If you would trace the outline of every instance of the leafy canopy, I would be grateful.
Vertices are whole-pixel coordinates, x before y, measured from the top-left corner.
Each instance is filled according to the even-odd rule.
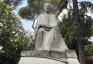
[[[19,19],[19,18],[16,17],[12,12],[13,9],[8,6],[6,6],[6,4],[2,2],[0,2],[0,46],[3,46],[3,48],[0,52],[0,64],[17,64],[18,60],[19,60],[21,51],[23,50],[27,50],[30,43],[31,43],[32,38],[31,34],[30,36],[27,36],[26,32],[25,32]]]
[[[61,0],[28,0],[28,5],[29,6],[23,7],[19,10],[19,15],[23,18],[33,20],[35,20],[38,16],[39,15],[44,11],[44,3],[49,3],[53,5],[53,10],[57,10],[57,7]],[[25,12],[27,13],[24,13]]]
[[[74,20],[73,13],[73,9],[72,8],[68,9],[68,14],[63,16],[62,22],[59,23],[59,25],[62,35],[64,38],[66,43],[70,49],[75,49],[78,53],[77,42],[76,44],[77,40],[77,34],[76,36],[77,32],[78,31],[81,33],[84,44],[86,55],[93,55],[93,46],[92,48],[93,44],[93,43],[88,40],[92,35],[93,37],[93,27],[92,26],[93,22],[93,18],[91,18],[91,16],[86,15],[86,12],[91,11],[93,10],[92,8],[93,4],[88,2],[81,2],[80,5],[79,13],[80,15],[80,20],[79,24],[75,23]],[[86,4],[84,3],[88,3],[88,6]],[[89,7],[90,4],[92,6]],[[89,9],[90,8],[90,11]]]

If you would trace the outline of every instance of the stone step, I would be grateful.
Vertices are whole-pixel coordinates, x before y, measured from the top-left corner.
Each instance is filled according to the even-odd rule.
[[[21,57],[36,57],[45,58],[52,59],[64,62],[67,62],[67,60],[66,57],[67,59],[66,52],[64,51],[60,52],[62,51],[53,51],[41,50],[35,50],[33,51],[25,51],[21,52]]]

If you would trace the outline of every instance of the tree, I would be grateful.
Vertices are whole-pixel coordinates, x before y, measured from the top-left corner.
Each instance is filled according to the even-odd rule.
[[[86,64],[86,59],[84,51],[84,45],[82,36],[80,31],[77,30],[77,35],[76,33],[77,37],[77,43],[79,55],[79,58],[80,64]],[[73,14],[75,23],[80,26],[81,27],[79,24],[80,22],[80,18],[78,9],[78,5],[77,0],[73,0]],[[78,26],[76,27],[80,28]]]
[[[17,64],[18,60],[19,60],[21,51],[23,50],[27,50],[29,46],[29,44],[30,44],[32,40],[32,36],[30,35],[29,37],[27,34],[24,30],[20,21],[12,12],[13,9],[8,6],[2,2],[0,2],[0,46],[3,46],[2,50],[0,52],[0,64]]]
[[[79,59],[81,64],[85,64],[86,63],[84,53],[84,48],[82,47],[84,47],[83,43],[85,42],[89,43],[88,38],[91,36],[89,35],[93,35],[89,33],[92,32],[90,30],[92,27],[91,28],[93,19],[90,17],[84,14],[87,12],[87,8],[91,10],[92,10],[92,8],[93,4],[89,2],[82,2],[80,3],[81,7],[79,11],[78,10],[78,6],[77,4],[76,6],[77,2],[78,1],[74,0],[73,1],[74,6],[73,4],[74,8],[73,6],[74,10],[71,10],[68,14],[68,18],[63,19],[63,23],[62,21],[63,25],[62,23],[63,27],[62,33],[65,34],[64,36],[66,40],[66,42],[69,42],[67,44],[71,45],[69,46],[73,48],[73,45],[74,46],[78,46],[79,55]],[[78,47],[74,47],[76,50],[77,48]],[[77,45],[74,43],[77,42]],[[88,4],[85,4],[86,3]]]
[[[54,6],[52,8],[54,13],[56,9],[57,11],[57,6],[60,1],[61,0],[28,0],[28,6],[24,7],[22,7],[19,11],[19,15],[23,18],[28,19],[33,21],[33,23],[32,27],[35,28],[33,27],[35,20],[36,18],[37,20],[37,18],[44,10],[44,3],[50,3]]]
[[[15,7],[22,2],[20,1],[22,0],[3,0],[3,2],[7,5],[14,5]]]
[[[76,33],[77,29],[76,31],[77,27],[73,20],[74,20],[72,15],[73,13],[72,9],[69,9],[68,12],[68,14],[63,16],[62,22],[59,22],[58,24],[60,28],[61,32],[62,35],[65,40],[66,44],[68,45],[69,49],[75,49],[77,52],[78,54],[77,45],[75,42],[77,41]],[[87,50],[88,47],[88,50],[90,45],[91,47],[92,41],[91,43],[88,39],[93,35],[92,31],[93,33],[92,25],[93,19],[89,16],[85,15],[87,16],[84,15],[80,15],[81,20],[82,20],[80,24],[81,26],[82,27],[78,29],[80,30],[83,37],[84,45]],[[91,55],[91,53],[90,53],[86,55]],[[89,50],[86,51],[86,52],[87,53]],[[90,51],[92,51],[91,49]],[[81,9],[82,9],[82,8],[81,7]],[[80,11],[79,10],[79,12],[80,12]],[[81,11],[81,13],[82,13],[82,12]]]
[[[50,3],[56,7],[57,7],[57,6],[60,1],[61,0],[28,0],[28,6],[24,7],[22,7],[19,11],[19,15],[23,18],[32,20],[37,18],[36,17],[44,11],[43,7],[44,9],[44,3]],[[23,13],[26,11],[27,11],[27,13]]]

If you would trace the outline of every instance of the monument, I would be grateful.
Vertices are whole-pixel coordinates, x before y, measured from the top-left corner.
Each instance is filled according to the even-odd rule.
[[[44,12],[38,16],[37,22],[36,26],[34,30],[34,45],[32,49],[28,51],[22,51],[21,53],[21,57],[19,63],[20,64],[79,64],[76,54],[74,50],[69,50],[65,43],[64,39],[62,38],[60,30],[57,23],[58,23],[57,21],[54,13],[52,13],[51,6],[50,4],[46,3],[44,6]]]

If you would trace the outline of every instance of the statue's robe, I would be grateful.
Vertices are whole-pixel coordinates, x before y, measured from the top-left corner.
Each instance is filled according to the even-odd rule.
[[[61,33],[57,23],[58,23],[56,19],[55,14],[41,13],[43,14],[39,15],[39,17],[38,17],[35,29],[34,34],[34,40],[35,50],[46,50],[51,51],[49,50],[58,51],[63,51],[68,50],[68,49],[61,35]]]

